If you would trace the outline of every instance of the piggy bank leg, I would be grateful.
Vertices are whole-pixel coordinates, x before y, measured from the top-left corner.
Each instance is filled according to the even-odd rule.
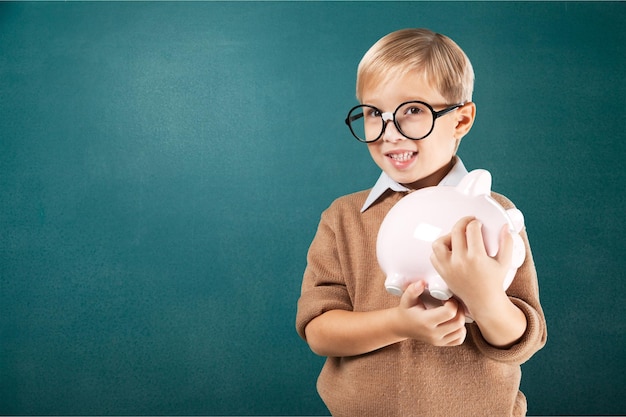
[[[449,289],[447,285],[443,279],[438,276],[434,276],[429,279],[427,289],[431,296],[436,299],[443,301],[450,299],[454,295]]]
[[[401,296],[410,283],[410,280],[400,274],[391,274],[387,276],[385,283],[385,287],[388,293],[397,296]]]
[[[443,301],[447,300],[452,297],[452,293],[447,289],[433,288],[429,288],[429,292],[432,297],[437,299]]]

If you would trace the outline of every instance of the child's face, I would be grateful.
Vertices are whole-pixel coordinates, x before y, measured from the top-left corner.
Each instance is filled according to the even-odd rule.
[[[392,121],[387,122],[384,134],[379,140],[368,144],[369,151],[376,164],[388,175],[398,183],[407,184],[426,179],[450,164],[462,135],[458,128],[460,121],[460,108],[436,119],[433,130],[426,138],[419,140],[411,140],[400,134]],[[408,74],[403,77],[363,90],[362,103],[375,106],[382,112],[393,112],[402,103],[413,100],[417,100],[429,103],[436,112],[456,103],[449,103],[419,75]],[[423,184],[434,185],[442,178],[438,178],[435,184]]]

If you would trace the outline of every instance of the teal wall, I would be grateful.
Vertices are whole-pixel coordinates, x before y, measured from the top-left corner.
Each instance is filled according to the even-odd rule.
[[[626,2],[541,2],[1,2],[0,11],[0,414],[27,415],[308,415],[326,414],[314,384],[323,360],[313,355],[294,331],[295,308],[307,250],[322,211],[335,197],[371,186],[379,173],[363,145],[352,139],[342,120],[354,101],[355,66],[366,49],[383,34],[404,27],[427,27],[452,36],[465,50],[475,65],[478,120],[459,151],[468,168],[487,168],[494,176],[494,189],[508,195],[524,213],[539,275],[542,299],[549,326],[549,344],[522,368],[530,415],[626,414],[625,237],[626,133]]]

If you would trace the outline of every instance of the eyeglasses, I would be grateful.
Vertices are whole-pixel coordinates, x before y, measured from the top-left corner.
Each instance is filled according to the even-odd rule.
[[[419,101],[409,101],[399,105],[394,112],[382,112],[376,107],[365,104],[353,107],[349,112],[345,122],[355,138],[361,142],[368,143],[375,142],[383,136],[388,122],[392,121],[399,132],[408,139],[415,140],[421,140],[428,136],[433,130],[436,119],[452,111],[465,105],[466,103],[455,104],[440,111],[435,111],[429,104]]]

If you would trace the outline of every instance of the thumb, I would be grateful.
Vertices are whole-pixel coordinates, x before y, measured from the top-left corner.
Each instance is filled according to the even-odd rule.
[[[415,306],[421,303],[419,299],[425,289],[425,282],[422,280],[416,282],[409,285],[403,293],[400,301],[400,305],[405,308],[410,308]]]

